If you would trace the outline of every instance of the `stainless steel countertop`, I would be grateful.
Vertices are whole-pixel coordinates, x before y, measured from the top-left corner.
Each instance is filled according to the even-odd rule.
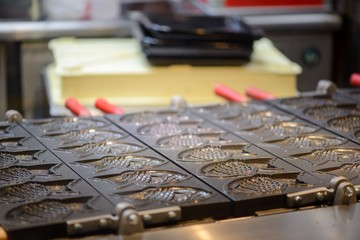
[[[131,22],[126,20],[116,20],[112,21],[17,21],[13,22],[9,21],[0,21],[0,41],[20,41],[46,39],[63,36],[88,37],[127,36],[131,36]],[[337,14],[323,13],[313,13],[309,14],[289,14],[265,15],[243,16],[244,20],[253,26],[262,28],[266,30],[284,31],[289,30],[300,30],[317,31],[321,30],[328,31],[332,31],[340,28],[342,23],[341,17]]]
[[[91,37],[98,36],[96,37],[119,36],[127,36],[131,35],[131,26],[129,21],[123,20],[117,20],[113,21],[13,21],[15,22],[7,21],[0,21],[0,41],[17,41],[32,40],[47,39],[64,36],[87,37]]]

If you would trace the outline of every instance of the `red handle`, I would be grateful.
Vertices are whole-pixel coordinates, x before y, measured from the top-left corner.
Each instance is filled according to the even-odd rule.
[[[122,114],[124,113],[123,109],[120,108],[110,103],[106,100],[103,98],[97,98],[95,102],[95,106],[102,111],[106,113],[115,114]]]
[[[273,99],[276,97],[270,93],[267,92],[257,88],[251,87],[250,87],[246,89],[246,95],[249,97],[253,99],[260,100],[268,100]]]
[[[247,101],[247,98],[234,90],[223,84],[219,83],[215,85],[214,90],[216,94],[230,101],[237,102],[243,102]]]
[[[352,86],[356,86],[360,87],[360,74],[358,73],[353,73],[350,78],[350,82]]]
[[[77,101],[77,99],[69,97],[69,98],[66,99],[65,105],[74,115],[79,116],[91,116],[91,113],[82,105]]]

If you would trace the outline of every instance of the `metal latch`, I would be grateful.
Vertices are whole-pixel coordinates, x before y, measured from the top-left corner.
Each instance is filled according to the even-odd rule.
[[[181,208],[176,206],[142,211],[137,211],[134,206],[128,203],[118,203],[115,209],[115,215],[110,214],[71,220],[67,221],[67,232],[69,236],[90,233],[100,231],[110,231],[120,235],[129,235],[143,232],[145,227],[156,224],[164,224],[181,220]]]
[[[322,187],[317,188],[303,191],[289,194],[287,194],[287,207],[298,207],[306,205],[315,204],[331,203],[333,205],[339,205],[352,204],[357,202],[357,195],[360,195],[360,185],[354,186],[347,178],[340,176],[342,177],[336,177],[331,180],[328,188]]]

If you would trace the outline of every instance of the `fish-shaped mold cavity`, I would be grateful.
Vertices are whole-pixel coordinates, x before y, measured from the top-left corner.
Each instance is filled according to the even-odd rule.
[[[287,107],[295,109],[300,108],[306,108],[315,106],[330,105],[336,105],[338,102],[331,98],[331,96],[303,96],[301,97],[297,97],[284,99],[280,101],[280,104]]]
[[[77,198],[79,199],[74,199],[58,200],[50,199],[32,203],[25,204],[10,210],[6,215],[6,220],[24,224],[29,224],[48,223],[53,222],[62,221],[69,216],[74,213],[80,212],[87,211],[91,209],[86,203],[90,198]]]
[[[89,166],[95,170],[95,171],[99,171],[111,168],[128,169],[143,169],[157,167],[167,163],[166,160],[154,157],[138,155],[123,155],[119,156],[110,156],[104,157],[100,159],[84,160],[76,162],[75,164],[79,164]]]
[[[170,111],[149,111],[141,112],[126,114],[124,116],[120,117],[120,122],[129,123],[137,125],[150,124],[154,123],[158,123],[166,121],[171,122],[176,122],[182,120],[186,120],[189,118],[180,115],[177,111],[173,111],[169,110]]]
[[[296,176],[266,175],[255,175],[255,176],[240,178],[233,181],[228,184],[228,191],[235,194],[254,195],[271,195],[280,194],[287,190],[288,188],[293,187],[299,187],[308,188],[312,186],[311,184],[306,184],[301,182],[301,183],[297,181]]]
[[[315,150],[310,153],[292,155],[292,157],[299,159],[304,160],[312,164],[313,165],[320,165],[324,164],[328,162],[339,162],[344,163],[359,162],[360,160],[360,149],[350,148],[343,148],[339,147],[341,148],[331,148],[319,149]]]
[[[191,203],[200,201],[205,200],[213,196],[212,192],[199,188],[180,186],[172,186],[170,187],[149,187],[139,191],[125,192],[116,193],[116,195],[120,197],[124,197],[133,201],[137,203],[153,202],[157,202],[169,204],[178,204]]]
[[[236,116],[227,117],[219,119],[226,122],[230,122],[234,124],[236,124],[239,129],[247,129],[254,128],[254,126],[263,125],[273,124],[277,122],[289,121],[295,118],[294,117],[294,116],[267,111],[261,111],[263,112],[243,113],[242,113]]]
[[[276,136],[281,137],[285,137],[297,135],[301,134],[312,133],[318,130],[319,130],[319,128],[315,126],[308,124],[296,122],[279,122],[281,123],[276,123],[271,125],[267,125],[253,130],[248,130],[253,134],[262,137]]]
[[[304,110],[304,115],[316,119],[321,120],[330,118],[335,117],[352,114],[356,114],[360,115],[360,109],[356,109],[356,105],[352,104],[348,104],[350,105],[336,105],[338,106],[333,105],[329,105],[313,107]]]
[[[251,153],[246,150],[249,145],[247,144],[228,144],[226,145],[208,145],[201,147],[194,148],[181,152],[178,156],[178,161],[195,162],[201,162],[216,161],[223,160],[231,158],[237,158],[255,156],[257,154]]]
[[[38,162],[40,161],[38,157],[38,155],[43,151],[39,151],[33,150],[35,151],[24,151],[0,152],[0,168],[13,166],[14,164],[31,163]]]
[[[1,186],[20,183],[24,181],[30,180],[36,177],[49,178],[53,178],[57,176],[50,170],[57,164],[45,164],[47,165],[25,166],[18,166],[0,169],[0,186]]]
[[[220,119],[225,117],[229,117],[239,115],[240,113],[247,112],[247,113],[260,111],[264,111],[268,110],[269,106],[263,103],[258,102],[254,101],[248,101],[250,102],[241,103],[237,103],[219,104],[206,106],[198,108],[196,109],[200,112],[209,112],[216,116],[216,117]]]
[[[144,149],[145,149],[145,147],[135,144],[128,143],[115,141],[102,141],[104,142],[93,143],[89,143],[81,145],[82,146],[65,147],[57,149],[58,150],[67,152],[71,152],[73,154],[78,158],[84,157],[95,154],[104,155],[116,155],[128,153],[132,153],[140,151]]]
[[[348,132],[352,131],[356,129],[360,128],[360,115],[349,115],[347,116],[337,117],[332,119],[327,122],[327,125],[331,128],[333,128],[341,131]]]
[[[181,134],[173,135],[162,138],[157,141],[157,145],[161,147],[178,148],[182,148],[195,147],[210,143],[222,142],[226,142],[225,141],[221,136],[225,133],[220,132],[212,133],[214,132],[211,132],[207,133],[200,133],[194,134],[196,133]]]
[[[320,148],[324,148],[337,146],[345,143],[347,140],[343,138],[335,136],[316,134],[310,134],[308,135],[294,136],[286,138],[281,140],[269,141],[267,142],[268,144],[277,146],[286,151],[288,150],[299,149],[307,149],[314,150]]]
[[[259,158],[257,159],[249,159],[247,160],[233,159],[211,163],[201,168],[200,174],[207,177],[218,178],[223,178],[238,177],[249,176],[255,174],[260,169],[272,171],[278,171],[281,169],[273,168],[268,168],[268,164],[271,158]]]
[[[11,203],[33,201],[42,198],[50,196],[62,196],[73,195],[78,194],[66,186],[73,180],[63,180],[55,182],[29,182],[21,184],[9,186],[8,187],[0,188],[0,202],[7,203]]]
[[[188,132],[195,132],[204,130],[206,130],[200,127],[200,122],[198,121],[183,121],[176,123],[172,122],[156,123],[150,124],[140,127],[137,131],[138,133],[142,135],[157,136],[169,135]]]
[[[93,179],[96,180],[101,180],[109,182],[119,187],[123,187],[134,184],[135,185],[141,186],[162,185],[176,183],[183,181],[190,177],[186,174],[173,171],[163,170],[139,170],[137,171],[126,171],[122,173],[104,176],[100,176]]]
[[[360,174],[360,164],[358,163],[351,163],[349,164],[344,164],[340,167],[338,168],[322,169],[318,171],[323,172],[336,176],[342,176],[346,178],[351,181],[355,179],[359,178]]]
[[[105,130],[91,129],[86,129],[84,130],[73,130],[65,133],[53,134],[44,135],[45,138],[49,138],[57,140],[61,145],[64,145],[76,142],[98,142],[116,140],[123,138],[128,135],[127,134],[119,132]]]
[[[25,124],[29,125],[33,125],[38,126],[46,133],[60,131],[82,130],[92,128],[99,128],[110,125],[107,121],[101,119],[89,118],[66,117],[64,118],[56,118],[41,120],[36,120],[30,121]]]

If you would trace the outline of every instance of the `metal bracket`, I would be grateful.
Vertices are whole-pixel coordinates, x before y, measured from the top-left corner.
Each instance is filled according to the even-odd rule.
[[[360,192],[360,186],[355,186],[344,177],[336,177],[331,180],[328,188],[322,187],[317,188],[303,191],[295,193],[287,194],[286,202],[288,207],[298,207],[311,204],[331,203],[333,205],[339,205],[352,204],[357,202],[357,196]]]
[[[89,233],[94,232],[107,230],[116,232],[120,236],[127,236],[144,232],[145,226],[173,222],[181,220],[181,208],[176,206],[172,207],[160,208],[151,210],[137,211],[133,205],[124,202],[116,205],[115,211],[115,215],[110,214],[71,220],[67,221],[67,233],[69,236]]]

